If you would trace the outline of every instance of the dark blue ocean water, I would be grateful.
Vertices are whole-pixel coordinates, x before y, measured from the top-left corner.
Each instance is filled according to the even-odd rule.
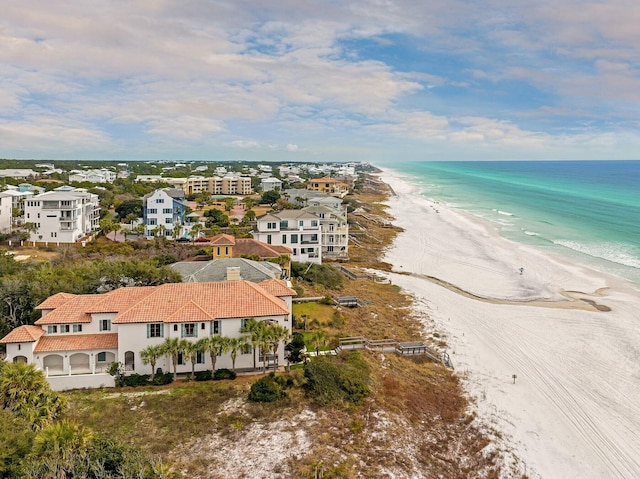
[[[492,162],[409,162],[380,165],[410,176],[411,181],[420,185],[421,194],[489,220],[497,225],[502,235],[516,241],[536,245],[587,263],[597,269],[625,277],[640,284],[640,161],[496,161]]]

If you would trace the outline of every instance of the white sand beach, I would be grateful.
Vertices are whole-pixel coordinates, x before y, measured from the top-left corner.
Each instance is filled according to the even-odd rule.
[[[520,472],[536,478],[640,478],[640,291],[621,279],[610,277],[500,237],[493,227],[458,211],[418,196],[416,189],[394,173],[385,170],[380,179],[391,185],[397,194],[388,203],[396,224],[404,228],[385,258],[399,274],[390,274],[390,280],[415,296],[417,306],[435,322],[436,328],[445,338],[456,370],[463,378],[480,418],[502,434],[500,448],[513,451],[519,459]],[[450,284],[438,283],[433,277]]]

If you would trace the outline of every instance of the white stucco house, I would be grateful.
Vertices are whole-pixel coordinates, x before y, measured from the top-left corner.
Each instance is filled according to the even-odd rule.
[[[261,180],[260,186],[263,192],[278,190],[282,190],[282,181],[277,178],[273,177],[269,177]]]
[[[12,204],[13,198],[11,195],[4,192],[0,192],[0,234],[5,234],[10,233],[12,224]]]
[[[35,309],[41,310],[42,316],[34,325],[19,326],[0,340],[6,347],[6,361],[31,363],[45,372],[53,390],[114,386],[114,378],[106,372],[113,361],[123,363],[126,373],[151,374],[151,366],[142,364],[140,351],[151,345],[159,345],[168,338],[182,338],[192,342],[216,334],[231,337],[240,337],[242,327],[248,319],[277,323],[291,331],[291,298],[296,294],[284,281],[272,279],[258,284],[242,280],[201,283],[171,283],[158,286],[121,288],[104,294],[82,295],[59,293],[48,298]],[[236,368],[253,368],[253,352],[249,346],[237,354]],[[209,354],[202,353],[197,356],[196,371],[212,370]],[[216,360],[216,368],[232,368],[231,355],[224,354]],[[192,364],[187,358],[179,357],[178,373],[190,373]],[[155,366],[167,372],[172,370],[171,359],[163,355]],[[281,343],[276,359],[281,365],[284,361],[284,347]]]
[[[70,187],[63,188],[33,196],[24,201],[24,222],[35,224],[35,230],[30,233],[30,241],[50,243],[74,243],[91,234],[99,229],[100,209],[98,196],[80,189],[74,189]]]
[[[143,221],[145,225],[145,233],[147,238],[151,238],[158,234],[167,237],[172,237],[174,233],[173,230],[176,226],[183,226],[185,223],[185,214],[187,206],[184,190],[174,188],[163,188],[155,191],[143,197]]]
[[[321,225],[319,216],[303,210],[283,210],[278,212],[270,213],[257,218],[252,234],[255,239],[270,245],[285,246],[291,249],[293,253],[291,257],[292,261],[301,262],[322,263]]]

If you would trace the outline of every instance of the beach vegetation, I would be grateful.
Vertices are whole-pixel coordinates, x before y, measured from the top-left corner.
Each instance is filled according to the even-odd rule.
[[[306,364],[304,368],[304,376],[306,381],[303,387],[308,397],[322,406],[345,407],[359,405],[370,393],[370,371],[368,365],[356,351],[335,357],[327,356],[318,357]]]

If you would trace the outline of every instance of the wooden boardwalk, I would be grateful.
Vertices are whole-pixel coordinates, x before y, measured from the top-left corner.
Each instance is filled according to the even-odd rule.
[[[428,347],[422,342],[399,342],[393,339],[370,340],[360,335],[355,337],[339,338],[339,344],[335,351],[364,349],[391,352],[402,355],[423,355],[435,362],[439,362],[448,368],[453,369],[453,365],[447,352],[439,353]]]

